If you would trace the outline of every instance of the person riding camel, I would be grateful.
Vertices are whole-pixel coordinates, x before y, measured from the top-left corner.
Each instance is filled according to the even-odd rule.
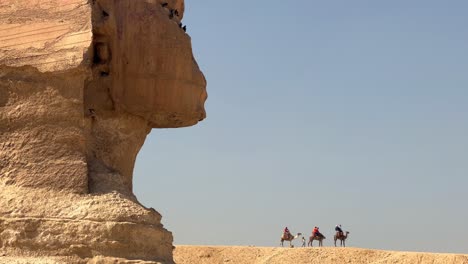
[[[335,230],[337,233],[336,235],[339,237],[343,236],[343,232],[341,226],[342,225],[336,225]]]
[[[312,234],[313,237],[322,237],[324,236],[320,233],[319,228],[320,227],[314,227]]]
[[[289,227],[285,227],[283,235],[284,238],[289,238],[290,236],[290,232],[288,228]]]

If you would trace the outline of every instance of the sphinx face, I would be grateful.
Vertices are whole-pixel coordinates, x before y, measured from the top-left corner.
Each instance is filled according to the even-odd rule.
[[[206,115],[204,107],[204,103],[207,97],[206,88],[206,81],[193,56],[190,37],[180,26],[183,10],[176,9],[180,4],[177,0],[164,7],[158,3],[143,1],[123,0],[119,1],[100,1],[100,9],[96,18],[102,21],[94,24],[96,63],[101,73],[101,77],[110,79],[110,89],[112,100],[116,108],[141,117],[149,121],[150,125],[155,128],[161,128],[190,126],[204,119]]]

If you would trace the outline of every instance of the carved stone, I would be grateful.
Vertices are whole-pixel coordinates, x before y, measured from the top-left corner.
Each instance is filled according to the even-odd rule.
[[[173,128],[193,125],[205,118],[206,81],[193,57],[190,38],[179,26],[184,10],[184,2],[180,0],[167,1],[145,0],[2,0],[0,4],[0,256],[15,257],[52,257],[73,262],[86,261],[105,263],[112,257],[118,257],[120,262],[125,263],[125,259],[137,259],[155,262],[172,263],[172,234],[162,227],[160,215],[154,209],[148,209],[139,204],[132,191],[132,177],[135,158],[152,128]],[[178,10],[179,16],[169,19],[171,9]]]

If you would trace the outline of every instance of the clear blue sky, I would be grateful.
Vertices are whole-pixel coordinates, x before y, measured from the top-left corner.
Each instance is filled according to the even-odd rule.
[[[143,205],[156,208],[163,216],[163,225],[174,233],[175,244],[200,244],[277,246],[283,227],[309,235],[315,225],[327,236],[324,246],[331,246],[334,224],[341,224],[350,231],[349,246],[379,249],[468,253],[468,1],[398,0],[386,1],[364,0],[290,1],[262,0],[254,1],[186,0],[186,14],[184,21],[192,38],[194,53],[208,81],[207,119],[196,126],[188,128],[153,130],[138,157],[135,172],[135,191]]]

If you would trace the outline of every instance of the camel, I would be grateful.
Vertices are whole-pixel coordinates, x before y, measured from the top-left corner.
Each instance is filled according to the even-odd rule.
[[[311,236],[309,237],[308,246],[314,247],[313,246],[313,241],[315,240],[319,241],[319,247],[322,247],[323,245],[323,239],[326,239],[326,237],[322,235],[323,236]]]
[[[296,236],[291,235],[293,234],[288,234],[288,236],[289,237],[285,238],[284,233],[281,237],[280,242],[281,246],[283,246],[283,242],[285,241],[289,241],[290,245],[290,247],[293,247],[292,242],[295,239],[301,236],[302,234],[298,232]]]
[[[334,237],[334,243],[336,248],[336,242],[339,238],[340,242],[340,245],[344,247],[345,247],[345,240],[347,239],[349,232],[347,231],[345,232],[346,234],[341,235],[340,236],[338,232],[337,232]]]

